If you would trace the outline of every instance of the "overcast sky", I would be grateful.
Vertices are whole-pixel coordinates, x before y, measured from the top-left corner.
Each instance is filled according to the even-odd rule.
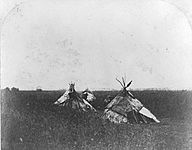
[[[88,87],[91,89],[101,89],[105,88],[114,89],[122,88],[115,79],[126,75],[127,82],[133,80],[131,88],[156,88],[185,89],[192,88],[192,1],[188,0],[167,0],[163,1],[157,0],[83,0],[76,1],[70,0],[22,0],[3,0],[1,16],[1,87],[17,87],[21,89],[35,89],[38,87],[45,89],[57,89],[68,88],[68,83],[72,81],[76,83],[76,87],[80,90]]]

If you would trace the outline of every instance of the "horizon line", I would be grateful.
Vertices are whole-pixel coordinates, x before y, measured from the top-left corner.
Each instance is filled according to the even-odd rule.
[[[133,90],[137,91],[138,89],[138,91],[147,90],[157,90],[162,91],[160,90],[171,91],[179,91],[186,90],[191,91],[192,89],[192,88],[180,88],[176,89],[168,88],[129,88],[128,90],[132,91]],[[10,87],[12,88],[8,87],[4,87],[6,88],[0,88],[0,90],[5,90],[7,88],[10,90],[14,89],[14,88],[20,91],[36,91],[40,90],[45,91],[59,91],[66,90],[69,88],[55,89],[45,89],[41,88],[31,89],[21,89],[17,87]],[[117,89],[111,88],[88,88],[91,89],[93,91],[118,91],[122,89],[122,88]],[[82,90],[76,90],[79,91],[84,91]]]

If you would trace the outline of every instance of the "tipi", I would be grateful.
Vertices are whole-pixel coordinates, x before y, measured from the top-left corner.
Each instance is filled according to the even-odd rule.
[[[110,120],[111,122],[118,123],[130,123],[134,122],[138,123],[142,122],[147,123],[147,119],[145,118],[149,118],[153,120],[158,123],[160,122],[148,109],[144,107],[142,103],[131,94],[127,89],[130,85],[132,82],[131,80],[126,86],[125,81],[123,77],[122,80],[124,82],[120,82],[117,78],[116,80],[120,83],[123,88],[115,98],[107,105],[105,110],[104,113],[103,118],[106,119]]]
[[[93,93],[94,92],[90,91],[88,88],[84,90],[81,95],[82,98],[89,102],[94,102],[92,101],[96,100],[96,98]]]
[[[70,83],[69,85],[69,89],[55,102],[53,103],[60,106],[64,106],[69,108],[78,110],[83,111],[92,110],[96,111],[91,104],[89,104],[86,100],[81,97],[79,93],[77,93],[74,87],[75,85],[75,83]]]

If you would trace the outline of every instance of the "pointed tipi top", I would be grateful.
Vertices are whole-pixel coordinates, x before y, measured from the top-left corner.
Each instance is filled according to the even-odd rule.
[[[132,81],[132,79],[127,85],[125,80],[122,76],[122,83],[120,80],[116,78],[116,80],[120,83],[122,87],[122,91],[119,93],[124,95],[122,96],[131,96],[129,97],[133,98],[135,97],[129,92],[128,92],[127,88],[131,85]]]

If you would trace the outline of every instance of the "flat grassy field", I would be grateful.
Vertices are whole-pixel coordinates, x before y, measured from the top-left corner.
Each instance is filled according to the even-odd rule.
[[[52,105],[63,93],[62,91],[5,91],[1,91],[1,150],[63,150],[68,149],[85,150],[89,149],[124,150],[134,150],[138,149],[157,150],[169,149],[178,150],[185,150],[192,149],[192,91],[132,91],[133,94],[148,108],[154,113],[161,122],[160,124],[151,123],[149,124],[114,124],[101,119],[105,105],[103,101],[106,96],[110,94],[112,98],[117,94],[117,91],[94,91],[97,100],[91,104],[98,110],[97,112],[81,113],[64,109],[63,108]]]

